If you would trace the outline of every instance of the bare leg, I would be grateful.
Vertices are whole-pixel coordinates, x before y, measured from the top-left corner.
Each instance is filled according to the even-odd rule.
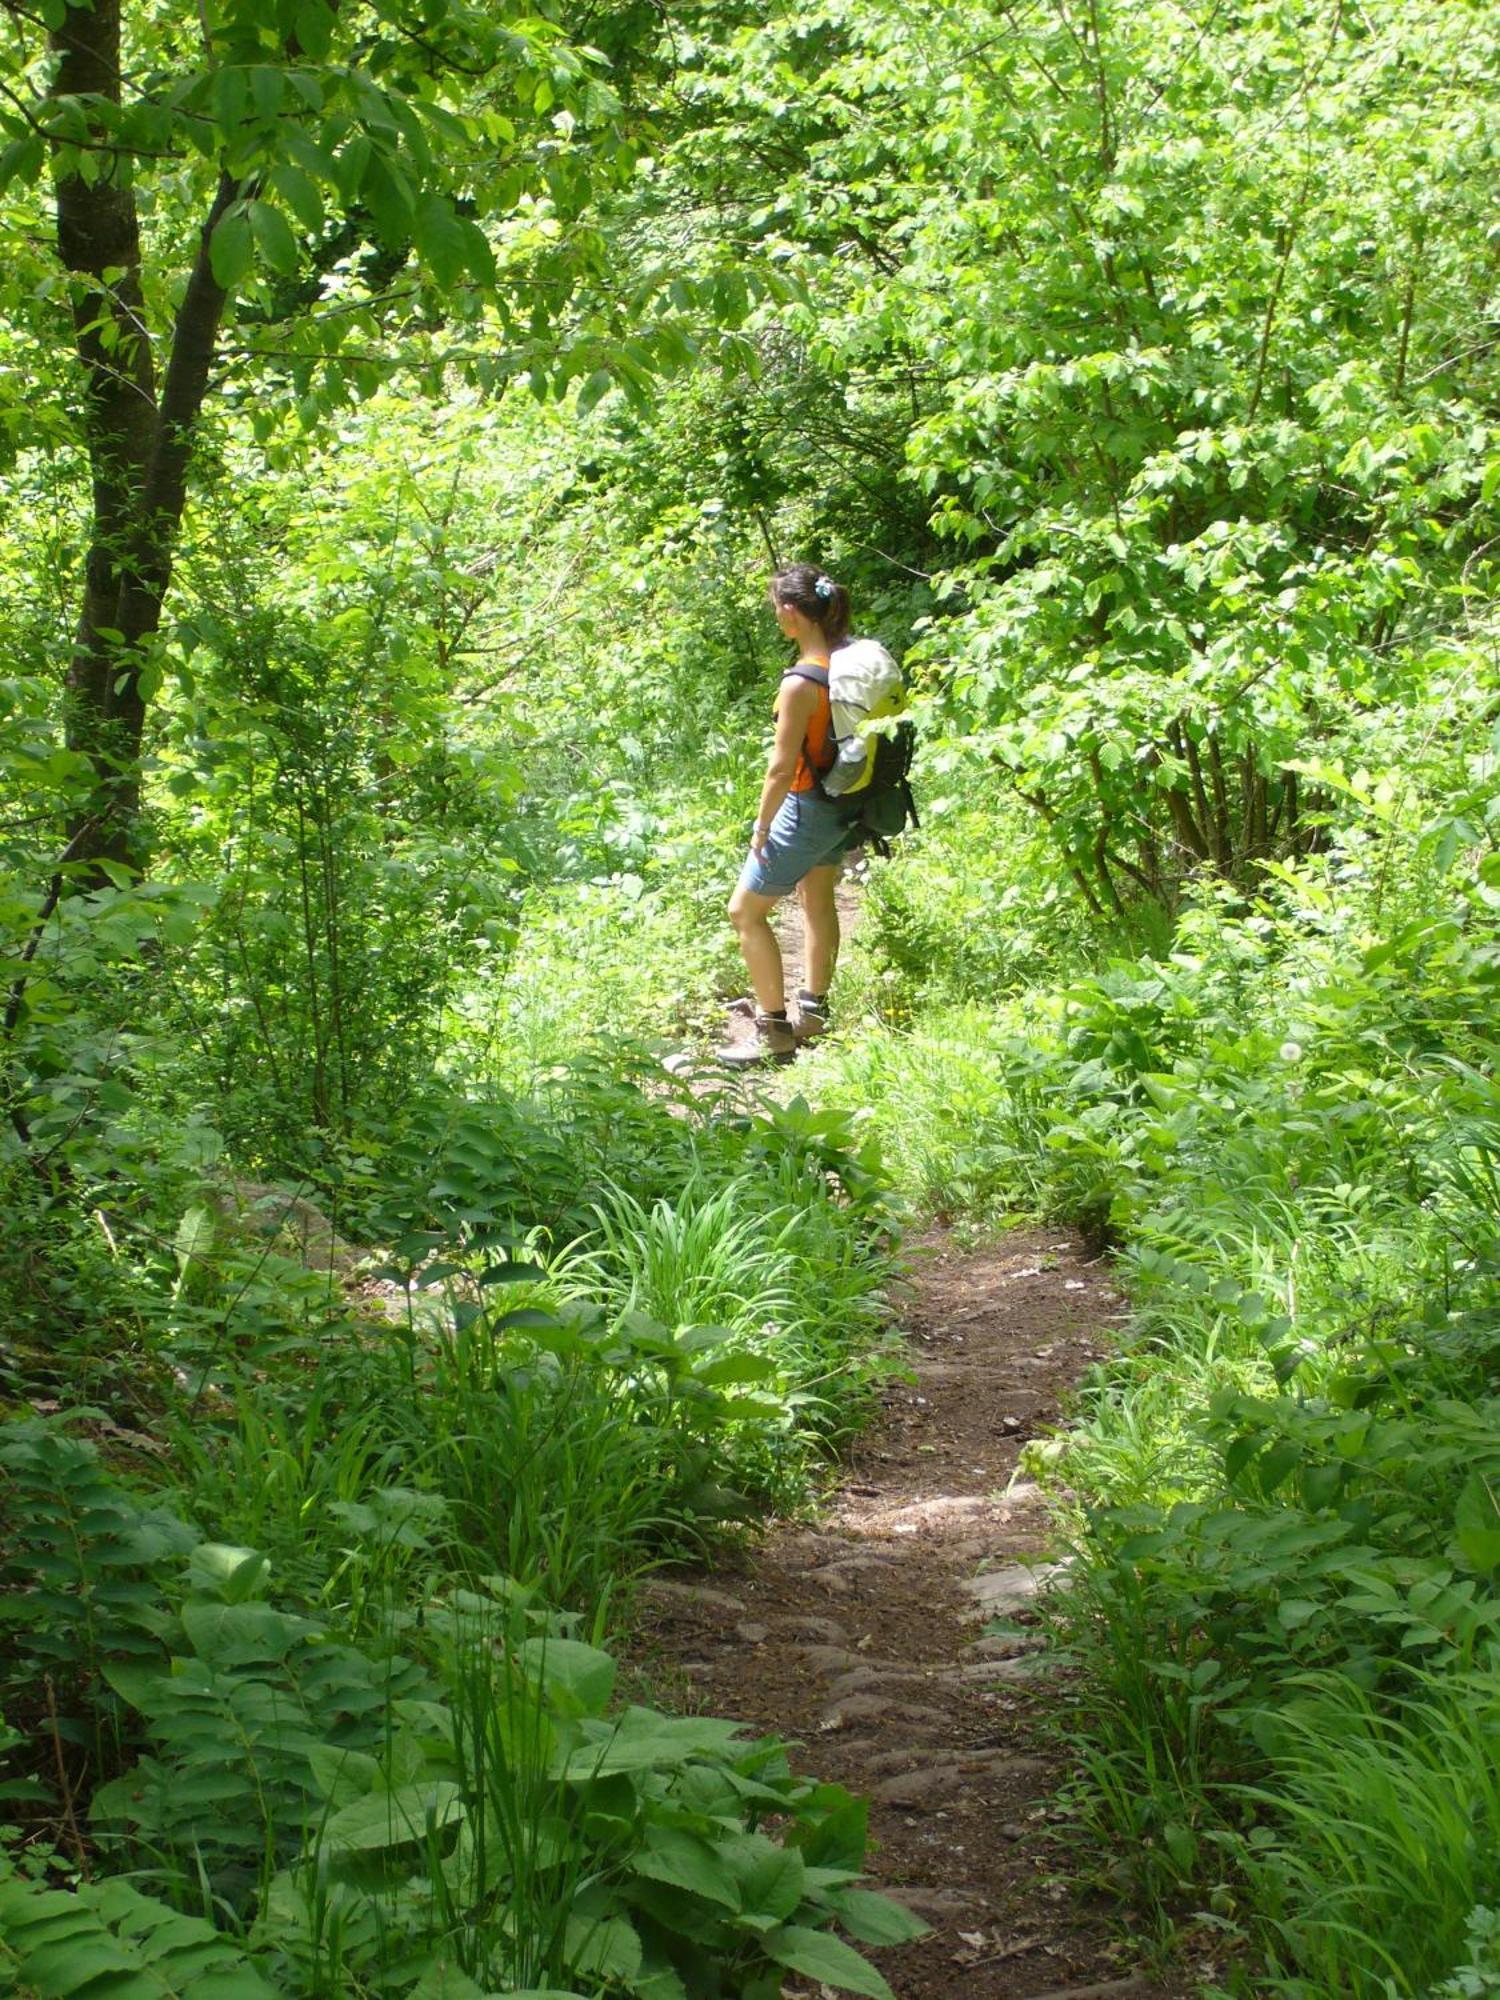
[[[768,919],[778,900],[737,886],[729,906],[729,915],[736,932],[758,1006],[763,1012],[774,1013],[785,1009],[784,977],[780,947]]]
[[[836,887],[840,872],[839,863],[811,869],[798,886],[804,915],[806,951],[805,982],[807,991],[820,996],[827,993],[834,974],[840,943],[840,924],[836,901]]]

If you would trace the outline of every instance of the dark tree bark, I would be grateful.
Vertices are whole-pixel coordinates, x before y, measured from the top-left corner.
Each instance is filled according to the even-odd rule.
[[[114,144],[111,115],[121,104],[119,0],[70,1],[65,20],[50,36],[57,63],[49,97],[83,105],[89,122],[88,176],[60,144],[54,151],[58,254],[71,280],[76,349],[83,376],[83,424],[91,470],[92,516],[80,611],[68,676],[68,742],[91,766],[89,788],[69,829],[69,852],[97,874],[103,861],[141,866],[146,858],[139,828],[141,753],[146,711],[142,680],[148,643],[158,629],[183,513],[193,430],[202,407],[227,295],[214,278],[207,248],[214,227],[239,193],[237,183],[223,175],[200,236],[196,257],[172,331],[161,388],[142,291],[140,226],[135,194]]]

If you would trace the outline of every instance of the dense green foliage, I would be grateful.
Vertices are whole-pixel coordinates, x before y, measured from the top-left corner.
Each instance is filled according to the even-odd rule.
[[[851,1387],[877,1337],[886,1197],[841,1120],[799,1107],[718,1121],[620,1082],[574,1076],[554,1111],[452,1106],[446,1146],[428,1129],[405,1184],[385,1178],[379,1214],[397,1259],[362,1310],[315,1270],[316,1244],[290,1236],[298,1203],[270,1192],[237,1217],[204,1203],[183,1217],[171,1292],[146,1269],[136,1279],[138,1381],[97,1383],[109,1406],[172,1444],[170,1489],[141,1490],[148,1438],[100,1410],[7,1424],[0,1435],[1,1601],[8,1636],[0,1705],[48,1754],[8,1791],[30,1837],[0,1880],[16,1991],[64,1991],[83,1978],[233,1977],[244,1993],[487,1992],[558,1983],[643,1996],[775,1994],[788,1966],[862,1994],[890,1989],[832,1927],[884,1944],[921,1929],[902,1910],[858,1888],[865,1809],[841,1791],[792,1776],[782,1750],[708,1717],[681,1721],[614,1700],[615,1662],[598,1644],[642,1568],[802,1490],[817,1440],[858,1414]],[[589,1119],[608,1133],[595,1156],[658,1197],[648,1217],[625,1190],[587,1177]],[[62,1343],[53,1365],[83,1368],[119,1329]],[[129,1876],[60,1897],[44,1875],[73,1869]],[[112,1469],[80,1426],[138,1469],[133,1482]],[[281,1253],[249,1235],[254,1220],[281,1227]],[[518,1138],[531,1174],[523,1193],[511,1175]],[[552,1251],[554,1226],[587,1223]],[[34,1845],[50,1823],[60,1848]]]
[[[0,17],[0,1566],[7,1856],[0,1874],[0,1990],[465,1996],[502,1991],[772,2000],[789,1972],[855,1993],[887,1990],[851,1946],[903,1935],[901,1918],[860,1890],[862,1810],[713,1719],[671,1720],[616,1693],[613,1646],[642,1570],[807,1497],[884,1367],[885,1287],[899,1206],[978,1229],[1019,1211],[1072,1222],[1116,1253],[1133,1325],[1058,1435],[1027,1447],[1074,1553],[1052,1625],[1077,1665],[1078,1821],[1087,1868],[1170,1926],[1214,1934],[1234,1989],[1368,2000],[1500,1991],[1496,1587],[1500,1558],[1497,648],[1496,20],[1464,0],[1211,6],[826,0],[815,8],[205,5],[189,25],[154,7],[48,3]],[[831,1038],[783,1104],[665,1075],[661,1053],[700,1042],[738,973],[722,910],[752,803],[778,651],[763,573],[792,555],[825,562],[914,672],[924,832],[866,872]]]

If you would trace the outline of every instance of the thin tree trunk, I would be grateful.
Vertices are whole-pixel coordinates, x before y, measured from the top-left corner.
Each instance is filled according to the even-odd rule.
[[[1195,820],[1188,800],[1184,794],[1174,789],[1168,789],[1164,795],[1179,844],[1197,859],[1206,861],[1209,857],[1207,844]]]
[[[1232,865],[1234,857],[1227,790],[1222,757],[1216,734],[1209,732],[1206,737],[1209,760],[1209,769],[1214,801],[1214,843],[1216,859],[1221,867],[1227,870]]]
[[[1094,844],[1093,861],[1095,877],[1104,891],[1109,904],[1116,914],[1123,917],[1125,913],[1125,905],[1111,873],[1109,862],[1107,829],[1101,825],[1096,834]]]

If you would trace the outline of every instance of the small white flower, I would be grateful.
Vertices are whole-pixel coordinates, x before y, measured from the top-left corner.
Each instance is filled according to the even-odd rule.
[[[1295,1063],[1301,1059],[1303,1052],[1301,1044],[1294,1040],[1288,1040],[1281,1044],[1279,1052],[1281,1059],[1288,1063]]]

